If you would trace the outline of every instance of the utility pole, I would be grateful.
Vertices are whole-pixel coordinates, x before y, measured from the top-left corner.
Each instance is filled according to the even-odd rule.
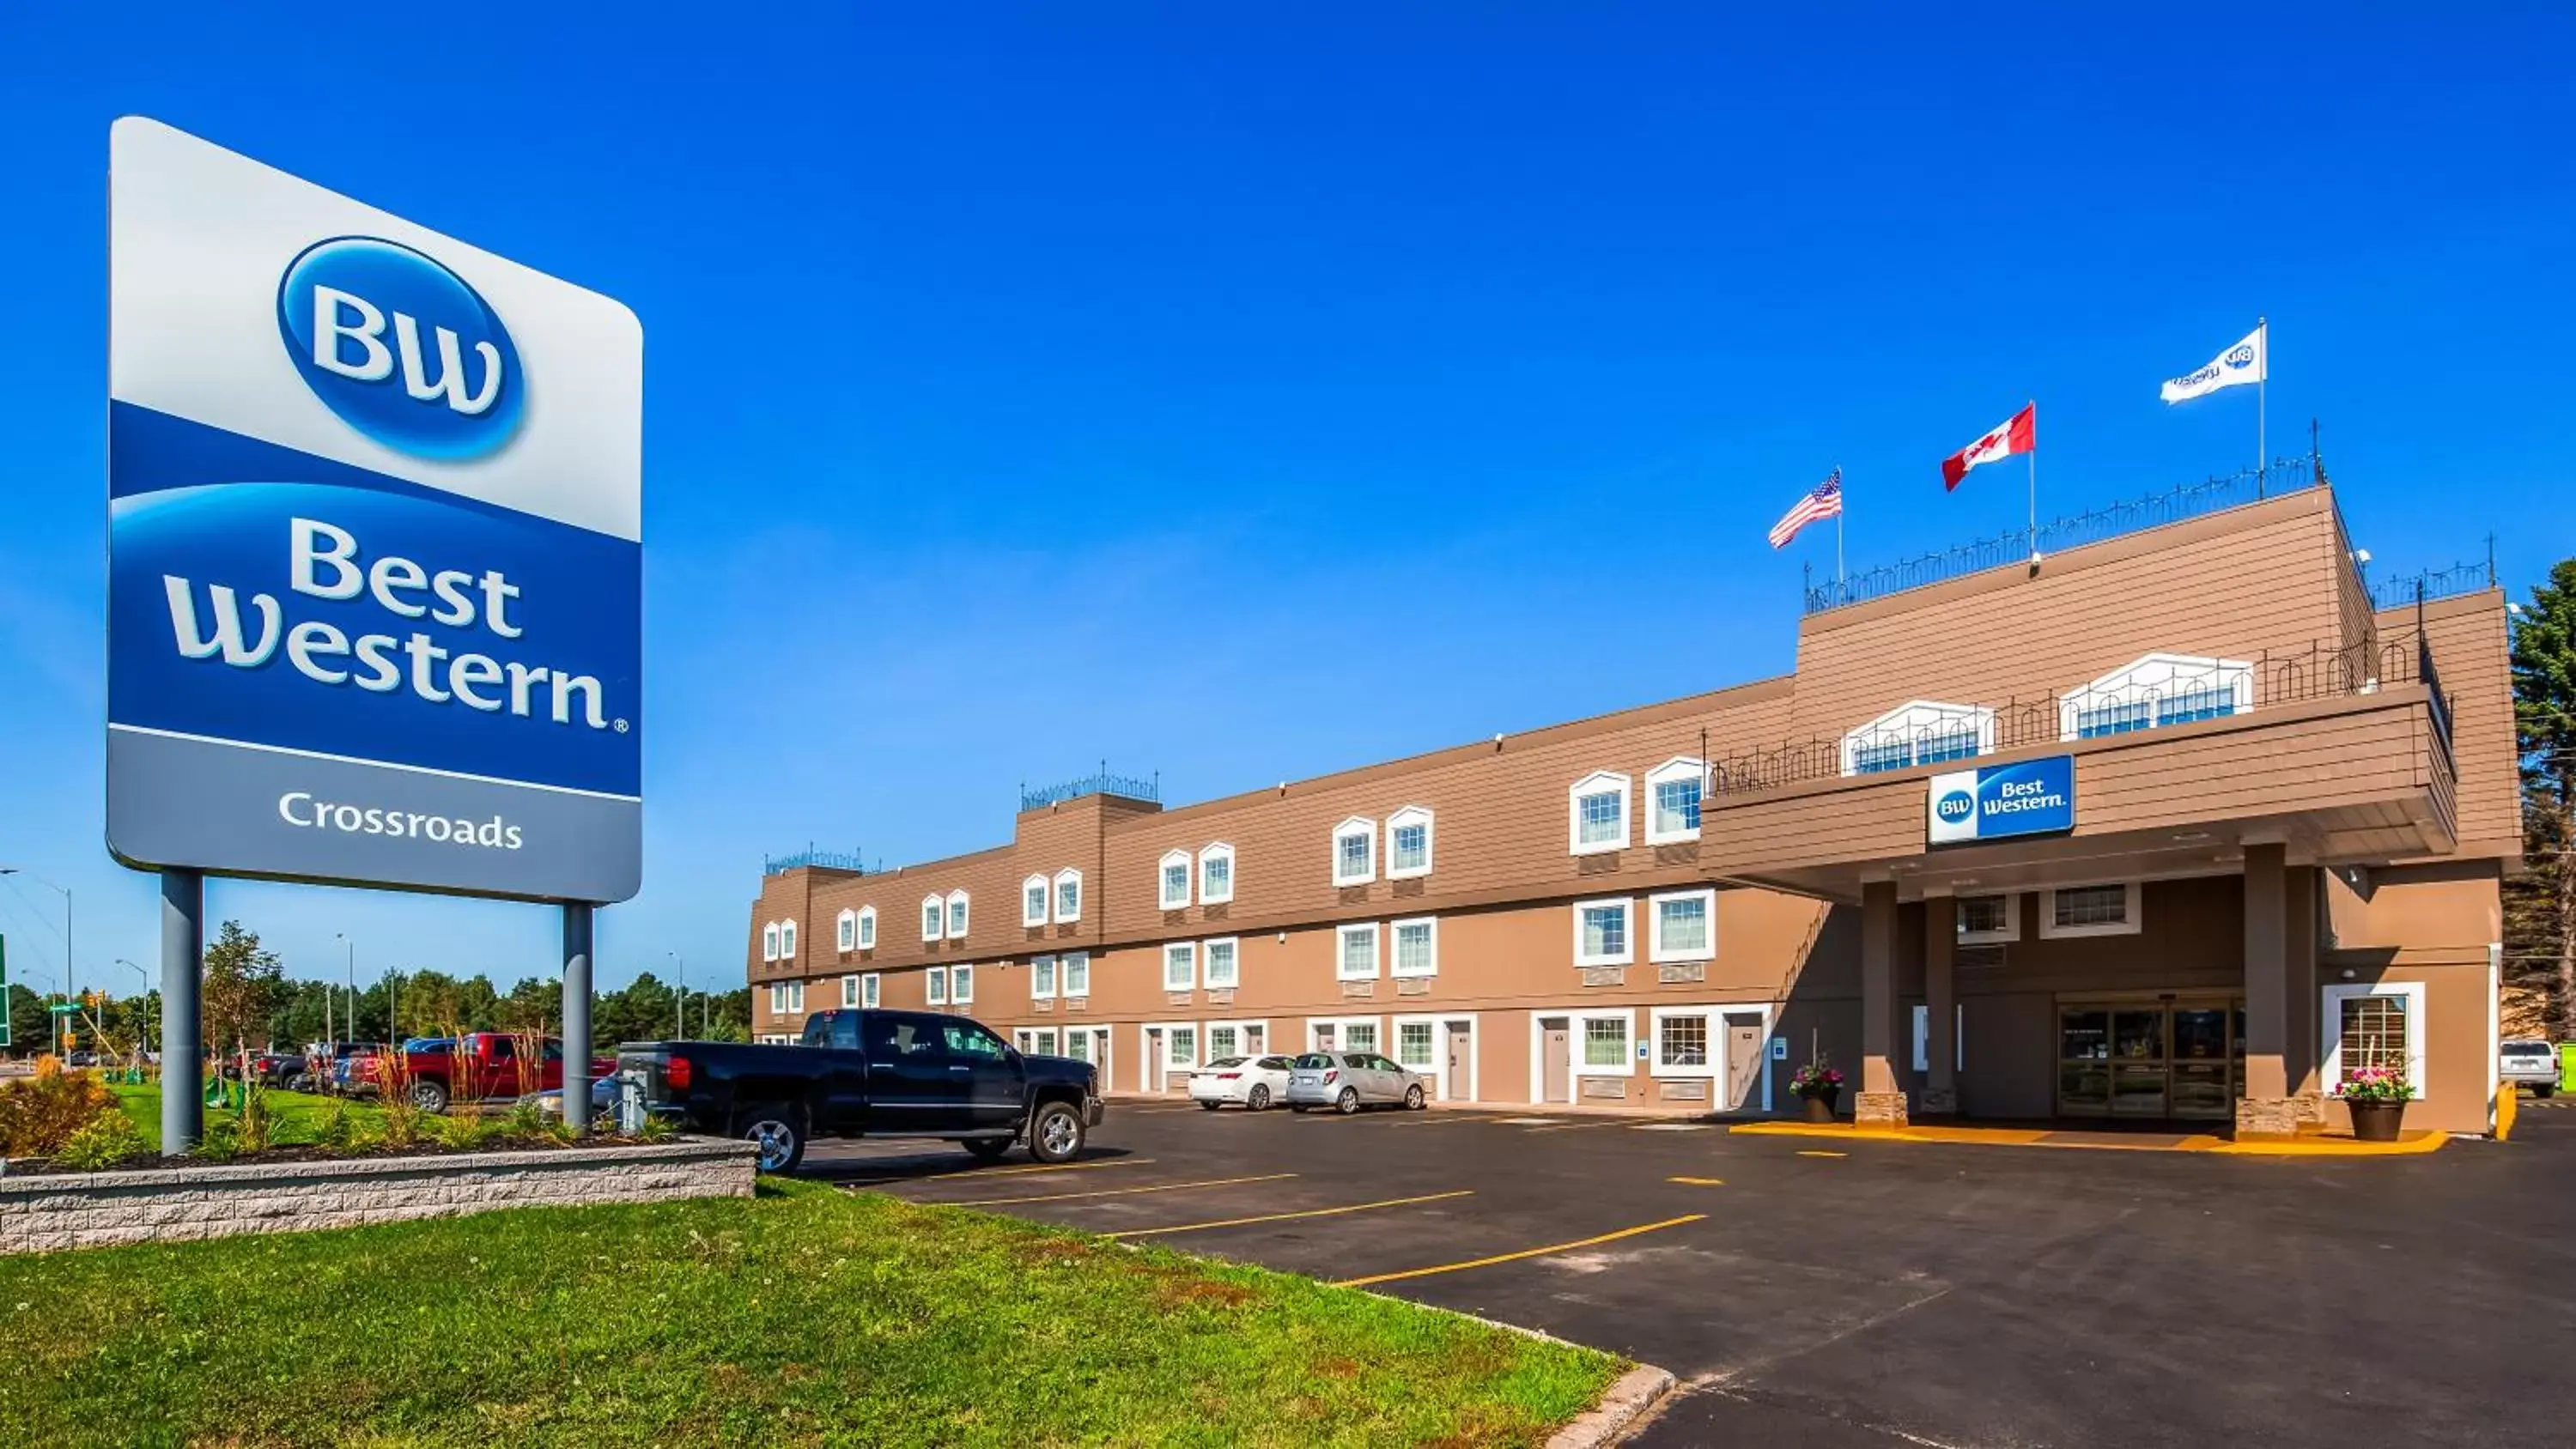
[[[686,1039],[685,996],[685,961],[677,951],[665,952],[675,964],[676,991],[675,996],[676,1033],[679,1038]]]
[[[354,966],[354,941],[344,933],[335,933],[335,938],[343,942],[347,949],[347,983],[349,995],[349,1006],[348,1015],[351,1034],[354,1039],[358,1002]],[[389,1020],[389,1039],[392,1025]]]

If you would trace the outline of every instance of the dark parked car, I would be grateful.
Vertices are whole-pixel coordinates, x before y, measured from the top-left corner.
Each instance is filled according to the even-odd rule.
[[[949,1138],[989,1161],[1024,1139],[1033,1158],[1053,1164],[1074,1158],[1103,1115],[1095,1066],[1068,1058],[1023,1054],[982,1024],[963,1017],[890,1010],[840,1009],[811,1015],[798,1045],[753,1045],[692,1041],[633,1043],[619,1049],[618,1069],[639,1082],[647,1111],[676,1118],[694,1131],[747,1138],[759,1144],[762,1171],[787,1171],[798,1165],[811,1136]]]

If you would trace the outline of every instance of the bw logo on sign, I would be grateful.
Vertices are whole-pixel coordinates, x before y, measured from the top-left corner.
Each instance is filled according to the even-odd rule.
[[[318,242],[293,259],[281,279],[277,302],[279,329],[299,371],[316,396],[348,425],[389,448],[425,458],[459,460],[485,456],[509,441],[521,418],[524,396],[516,348],[497,314],[460,276],[421,252],[380,238],[348,236]]]

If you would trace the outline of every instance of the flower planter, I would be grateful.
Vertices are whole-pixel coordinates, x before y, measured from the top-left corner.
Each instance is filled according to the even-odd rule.
[[[2354,1138],[2361,1142],[2392,1143],[2399,1140],[2406,1103],[2404,1099],[2390,1100],[2347,1100],[2346,1105],[2350,1116]]]
[[[1821,1090],[1801,1096],[1804,1120],[1811,1123],[1831,1124],[1836,1120],[1836,1111],[1839,1095],[1839,1087],[1827,1087]]]

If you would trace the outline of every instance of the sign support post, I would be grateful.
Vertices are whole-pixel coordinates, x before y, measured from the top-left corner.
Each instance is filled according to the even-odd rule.
[[[203,1104],[199,1084],[203,1074],[201,1012],[201,965],[203,930],[203,875],[195,869],[169,868],[159,872],[161,888],[162,1093],[161,1112],[162,1153],[166,1158],[183,1156],[202,1138]]]
[[[566,902],[562,908],[563,990],[563,1067],[561,1073],[564,1121],[573,1136],[588,1135],[590,1110],[589,1068],[592,1055],[592,973],[594,906],[584,902]]]

